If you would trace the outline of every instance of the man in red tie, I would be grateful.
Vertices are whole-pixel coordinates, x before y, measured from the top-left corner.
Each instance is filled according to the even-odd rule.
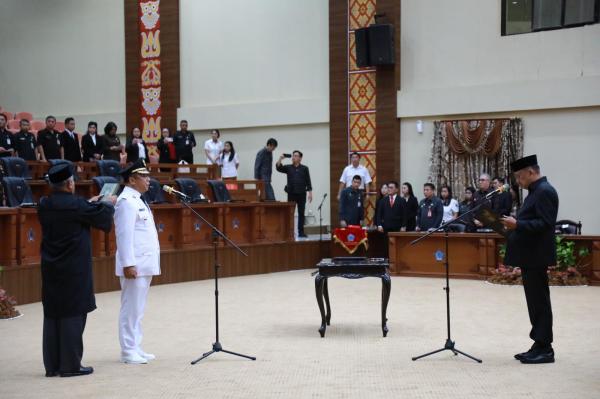
[[[392,232],[405,231],[406,222],[405,203],[398,196],[398,183],[394,181],[390,181],[388,184],[388,194],[383,200],[376,216],[376,222],[378,227],[378,231],[384,233],[386,243],[387,243],[388,237],[387,233]],[[386,244],[386,252],[388,247]]]

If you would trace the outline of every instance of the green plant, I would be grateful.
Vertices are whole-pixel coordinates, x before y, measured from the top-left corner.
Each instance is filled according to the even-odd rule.
[[[589,248],[582,247],[576,250],[575,243],[574,241],[565,240],[564,237],[556,236],[555,241],[556,239],[557,264],[554,270],[565,271],[571,267],[573,267],[579,270],[587,266],[589,263],[584,264],[583,262],[589,254]]]

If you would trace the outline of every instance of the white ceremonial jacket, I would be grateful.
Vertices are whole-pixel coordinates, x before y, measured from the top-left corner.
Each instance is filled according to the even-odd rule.
[[[158,235],[152,213],[137,190],[126,186],[117,199],[114,217],[116,237],[116,276],[124,276],[123,267],[136,266],[137,276],[151,276],[160,274],[160,249]]]

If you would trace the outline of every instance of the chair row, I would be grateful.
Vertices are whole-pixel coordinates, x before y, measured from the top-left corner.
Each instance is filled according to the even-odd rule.
[[[96,176],[106,176],[119,177],[122,166],[119,162],[112,160],[102,160],[94,162],[83,162],[73,163],[67,160],[55,159],[47,162],[39,161],[27,161],[18,157],[4,157],[0,159],[0,166],[2,170],[2,175],[12,177],[20,177],[26,179],[39,180],[44,179],[48,171],[52,166],[65,163],[71,165],[73,170],[76,181],[81,180],[88,180]],[[190,178],[198,180],[215,180],[218,176],[218,169],[217,165],[194,164],[187,165],[169,164],[147,164],[152,176],[160,180],[173,180],[177,178]]]
[[[176,203],[178,199],[172,195],[165,195],[162,188],[163,184],[174,185],[177,190],[185,194],[191,203],[210,202],[259,202],[264,199],[264,182],[255,180],[237,181],[208,180],[199,182],[190,178],[177,178],[172,181],[151,178],[148,192],[143,195],[149,204]],[[50,186],[44,181],[26,180],[20,177],[2,177],[1,182],[7,207],[20,207],[35,206],[42,196],[50,195]],[[114,176],[96,176],[89,180],[76,182],[76,192],[85,198],[89,198],[101,193],[105,184],[109,183],[118,185],[117,193],[121,191],[122,182]]]

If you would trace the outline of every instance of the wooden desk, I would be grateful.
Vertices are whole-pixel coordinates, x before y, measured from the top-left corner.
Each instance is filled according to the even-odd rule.
[[[504,242],[504,237],[494,233],[449,233],[449,248],[450,276],[461,278],[483,279],[487,278],[500,262],[499,249]],[[414,245],[409,245],[411,241],[421,236],[423,233],[407,232],[389,233],[390,272],[394,275],[437,277],[443,277],[445,272],[443,262],[436,261],[434,254],[437,250],[445,251],[444,233],[437,233],[426,239]],[[588,248],[590,252],[590,265],[583,272],[591,284],[600,286],[600,236],[566,235],[564,239],[575,241],[577,246],[582,246]]]
[[[0,207],[0,265],[5,266],[13,266],[18,264],[17,251],[18,232],[17,223],[20,220],[18,214],[18,208]]]
[[[181,224],[182,234],[182,248],[206,247],[210,247],[213,241],[211,228],[208,226],[199,218],[183,205],[181,216],[182,218]],[[222,231],[223,215],[223,208],[218,204],[190,204],[191,208],[197,212],[209,222]]]
[[[183,205],[179,204],[157,204],[149,206],[152,211],[158,234],[161,250],[182,248],[181,214]]]
[[[323,259],[317,264],[318,270],[315,276],[315,288],[317,300],[321,316],[321,325],[318,331],[323,339],[327,325],[330,325],[331,313],[329,298],[327,279],[330,277],[341,277],[351,279],[355,279],[367,277],[377,277],[382,279],[382,286],[381,322],[383,337],[386,337],[388,332],[386,311],[391,291],[391,279],[388,272],[389,264],[387,259],[381,258],[364,258],[352,257],[345,260],[342,258],[327,258]],[[327,310],[326,314],[324,306],[323,299],[325,299]]]
[[[42,238],[41,224],[39,222],[36,208],[18,208],[17,244],[17,257],[19,265],[40,263],[41,257],[40,251]]]
[[[263,202],[253,204],[259,207],[259,230],[257,238],[258,242],[277,242],[294,241],[294,215],[295,203],[283,202]]]
[[[228,236],[231,240],[237,244],[245,244],[254,243],[258,238],[258,232],[260,209],[260,204],[246,203],[224,203],[220,205],[223,207],[223,233]]]

